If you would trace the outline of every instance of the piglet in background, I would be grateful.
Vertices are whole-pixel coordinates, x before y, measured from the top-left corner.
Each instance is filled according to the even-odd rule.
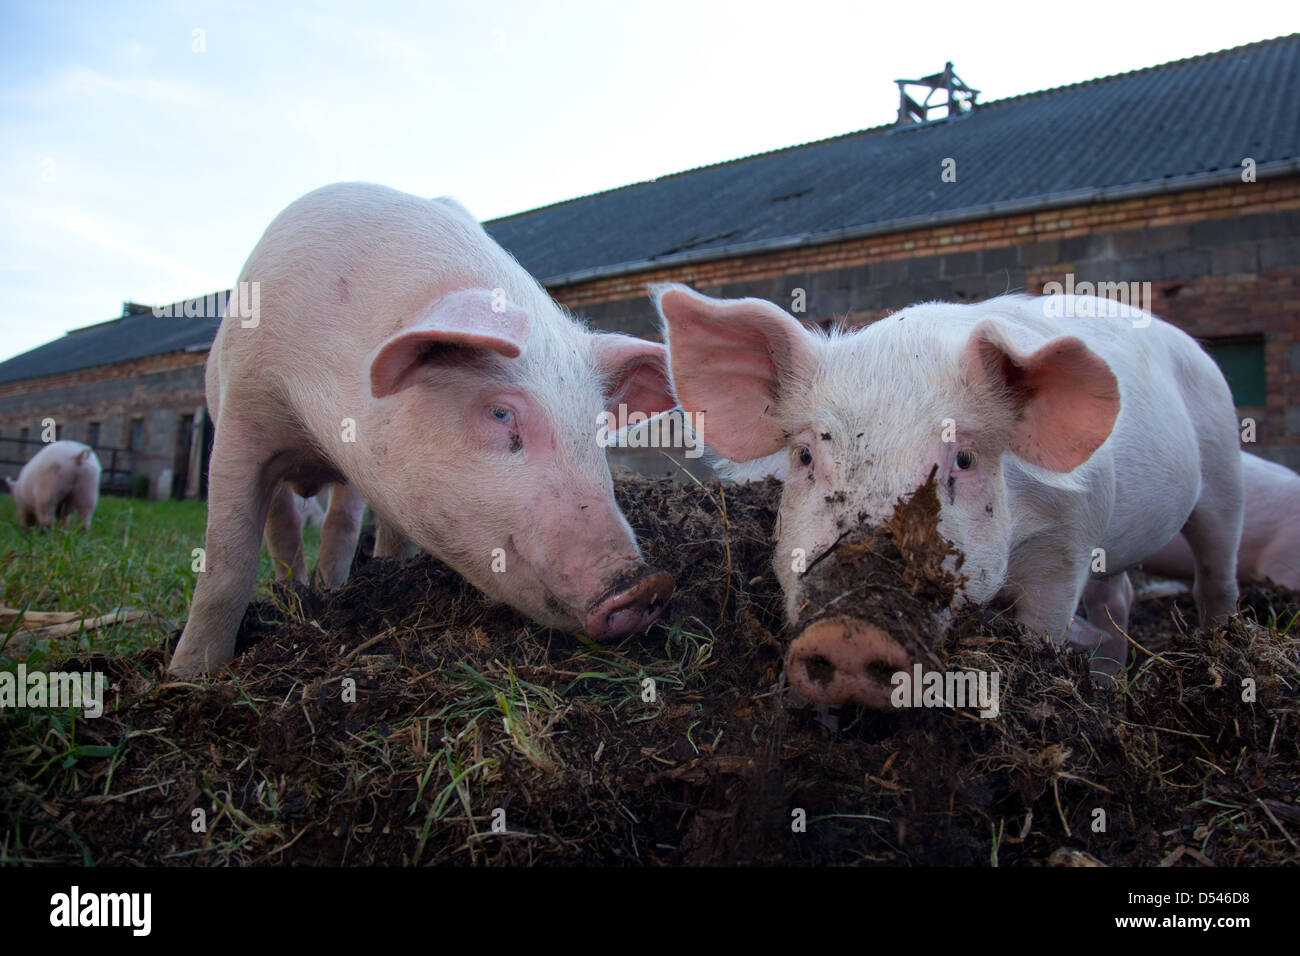
[[[630,527],[617,507],[604,450],[597,440],[598,417],[621,404],[650,415],[673,407],[663,346],[622,335],[593,334],[563,311],[465,209],[450,199],[423,199],[377,185],[350,183],[323,187],[294,202],[273,221],[247,261],[211,351],[206,374],[207,402],[217,424],[210,471],[205,570],[199,574],[190,613],[169,668],[177,676],[206,673],[228,663],[254,583],[263,528],[275,562],[301,574],[301,516],[294,499],[331,486],[315,580],[328,588],[344,582],[355,550],[363,506],[369,502],[380,530],[375,554],[398,557],[418,548],[436,555],[478,587],[545,626],[584,630],[594,640],[609,640],[644,630],[659,616],[674,586],[671,576],[645,566]]]
[[[295,507],[301,519],[303,527],[319,527],[323,525],[328,503],[328,492],[323,492],[317,495],[307,498],[295,495]]]
[[[1241,540],[1237,555],[1237,578],[1241,584],[1273,584],[1300,592],[1300,475],[1281,465],[1242,451],[1241,457],[1245,499],[1245,509]],[[1136,570],[1158,577],[1189,580],[1195,577],[1195,562],[1188,540],[1180,533],[1159,551],[1143,560]],[[1168,583],[1153,583],[1137,593],[1127,578],[1108,602],[1087,607],[1090,621],[1101,622],[1109,616],[1119,628],[1126,629],[1133,601],[1186,590],[1178,584],[1171,592]]]
[[[1241,458],[1245,497],[1245,513],[1241,541],[1237,556],[1237,577],[1241,583],[1273,583],[1300,592],[1300,475],[1284,466],[1242,451]],[[1157,553],[1143,560],[1139,569],[1149,574],[1173,578],[1192,579],[1196,573],[1192,550],[1186,538],[1180,534]]]
[[[79,516],[83,529],[88,530],[98,501],[101,465],[93,450],[89,446],[73,441],[62,440],[46,444],[21,470],[17,481],[6,477],[6,482],[14,498],[19,528],[26,530],[30,525],[49,526],[58,518],[65,518],[71,527],[73,511]]]

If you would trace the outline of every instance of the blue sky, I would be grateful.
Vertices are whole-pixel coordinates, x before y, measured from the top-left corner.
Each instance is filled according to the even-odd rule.
[[[939,71],[947,58],[984,101],[1070,83],[1300,30],[1294,2],[1257,2],[1231,7],[1209,2],[963,3],[785,2],[607,2],[243,3],[68,3],[47,1],[0,5],[0,255],[5,289],[0,314],[0,361],[77,327],[116,316],[123,300],[166,302],[227,287],[273,214],[299,195],[329,181],[364,178],[423,195],[453,195],[486,219],[688,168],[890,122],[897,109],[895,78]]]

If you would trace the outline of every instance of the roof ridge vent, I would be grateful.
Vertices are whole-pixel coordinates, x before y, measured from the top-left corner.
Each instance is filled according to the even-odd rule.
[[[898,115],[895,126],[907,126],[922,123],[935,119],[951,118],[972,111],[976,105],[976,99],[980,91],[969,87],[955,73],[952,62],[948,60],[942,72],[914,80],[899,79],[895,81],[898,86],[900,99]],[[918,103],[907,91],[908,86],[926,87],[928,91],[923,101]],[[931,98],[941,91],[947,94],[946,101],[931,103]],[[931,117],[931,111],[946,109],[944,116]]]

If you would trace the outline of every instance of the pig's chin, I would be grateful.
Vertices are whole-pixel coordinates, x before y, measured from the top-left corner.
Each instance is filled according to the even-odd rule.
[[[517,593],[508,594],[487,592],[493,598],[513,608],[540,626],[569,631],[582,630],[582,620],[573,613],[563,608],[559,601],[548,593],[544,599],[536,600],[531,597],[523,601]]]
[[[572,631],[582,629],[583,618],[579,611],[559,599],[543,582],[532,567],[525,561],[519,560],[509,575],[493,572],[489,567],[455,568],[458,572],[487,596],[510,607],[541,626]]]

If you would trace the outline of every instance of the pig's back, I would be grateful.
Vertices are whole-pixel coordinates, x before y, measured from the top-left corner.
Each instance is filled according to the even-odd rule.
[[[1011,331],[1018,347],[1030,352],[1057,336],[1076,336],[1105,361],[1117,378],[1121,397],[1120,410],[1109,438],[1074,474],[1112,503],[1104,540],[1098,542],[1118,568],[1137,562],[1177,534],[1200,496],[1204,474],[1220,459],[1236,458],[1236,420],[1231,395],[1215,363],[1192,338],[1171,325],[1136,310],[1107,315],[1109,302],[1084,296],[1035,297],[1015,295],[957,308],[965,311],[948,317],[951,348],[961,349],[973,327],[989,317]],[[1152,508],[1141,490],[1157,488],[1170,507]]]
[[[1189,369],[1217,374],[1217,368],[1194,340],[1172,325],[1137,309],[1116,309],[1113,301],[1084,296],[1033,297],[1017,295],[1002,297],[972,308],[979,310],[984,308],[1004,315],[1036,336],[1039,342],[1061,336],[1078,337],[1107,362],[1120,380],[1121,386],[1150,374],[1173,376],[1183,374]]]
[[[1176,535],[1200,498],[1207,473],[1236,465],[1238,457],[1235,409],[1230,392],[1216,364],[1192,338],[1170,324],[1134,309],[1107,315],[1112,302],[1084,297],[1065,297],[1066,314],[1075,318],[1043,316],[1042,307],[1023,308],[1028,321],[1059,334],[1075,335],[1105,360],[1118,380],[1122,403],[1112,434],[1083,469],[1113,469],[1115,497],[1105,540],[1099,543],[1120,567],[1134,563]],[[1155,488],[1168,507],[1151,507],[1151,490]]]
[[[489,239],[477,221],[455,201],[423,199],[370,183],[341,183],[320,188],[292,203],[271,222],[241,271],[240,282],[259,284],[260,319],[255,329],[242,327],[238,315],[224,319],[215,342],[208,384],[210,401],[237,382],[251,378],[268,385],[281,380],[280,369],[292,370],[290,382],[325,381],[344,399],[359,398],[364,381],[365,361],[373,350],[446,292],[469,287],[503,288],[510,300],[533,311],[542,301],[553,308],[544,291],[507,253]]]
[[[19,475],[19,483],[32,492],[38,485],[51,491],[75,483],[79,467],[77,457],[83,450],[89,450],[89,446],[71,440],[60,440],[48,444],[26,463]],[[94,468],[98,473],[99,464],[92,454],[87,458],[94,463]]]

